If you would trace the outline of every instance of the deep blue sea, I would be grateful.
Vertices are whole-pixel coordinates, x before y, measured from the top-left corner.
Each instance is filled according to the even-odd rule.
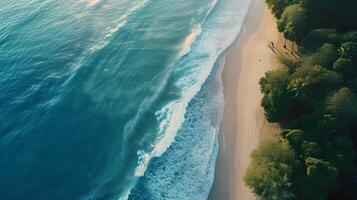
[[[199,200],[207,198],[214,178],[214,168],[218,150],[217,136],[224,103],[220,74],[222,70],[222,54],[236,38],[240,31],[251,0],[0,0],[0,200],[90,200],[94,199],[113,200],[159,200],[163,199],[182,200]]]

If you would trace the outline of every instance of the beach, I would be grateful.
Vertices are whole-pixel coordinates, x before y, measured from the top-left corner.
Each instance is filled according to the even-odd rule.
[[[225,56],[225,64],[223,72],[223,77],[225,108],[219,136],[219,142],[220,148],[216,166],[215,181],[209,199],[214,200],[230,199],[233,200],[249,200],[258,198],[245,185],[243,179],[246,170],[250,163],[250,155],[253,150],[257,148],[258,144],[264,140],[271,139],[279,132],[279,125],[268,123],[264,115],[264,111],[260,104],[262,97],[260,90],[259,81],[267,71],[274,69],[278,67],[278,63],[273,53],[268,45],[274,42],[274,45],[281,46],[283,41],[276,28],[276,22],[263,0],[257,0],[252,5],[246,19],[244,28],[236,41],[227,52]]]

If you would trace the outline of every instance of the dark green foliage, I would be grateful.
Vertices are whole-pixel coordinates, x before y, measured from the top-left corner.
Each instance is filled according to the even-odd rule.
[[[323,44],[328,43],[332,44],[335,46],[340,46],[342,39],[342,34],[336,30],[332,29],[316,29],[307,34],[302,41],[301,45],[306,49],[310,51],[315,51],[323,45]]]
[[[266,0],[266,2],[268,5],[268,6],[272,11],[276,18],[280,18],[286,7],[290,5],[295,1],[292,0]]]
[[[287,130],[284,137],[288,142],[289,144],[294,150],[297,154],[298,155],[303,155],[303,152],[302,145],[304,142],[305,141],[310,140],[311,135],[306,132],[305,131],[296,129],[297,130]]]
[[[304,155],[306,157],[321,157],[323,153],[323,150],[318,142],[314,141],[304,140],[301,145],[302,155]]]
[[[336,0],[299,0],[299,4],[306,9],[314,11],[318,10],[325,11],[325,12],[330,9],[334,7],[336,3]]]
[[[268,4],[275,16],[279,21],[278,23],[279,31],[284,33],[285,37],[290,40],[300,42],[304,35],[314,29],[321,28],[332,28],[340,30],[350,30],[357,29],[357,16],[355,12],[357,8],[357,1],[353,0],[278,0],[265,0]],[[301,23],[303,18],[305,23]],[[294,32],[294,34],[290,33]]]
[[[345,88],[342,88],[331,96],[328,100],[327,103],[327,111],[334,115],[338,117],[347,123],[353,126],[356,121],[357,123],[357,98],[355,94],[348,88],[344,87]]]
[[[357,16],[356,18],[355,10],[357,7],[357,2],[354,0],[298,0],[299,4],[307,10],[308,10],[309,18],[312,22],[314,27],[318,28],[319,27],[333,27],[342,30],[352,30],[357,28],[356,22]]]
[[[346,135],[349,131],[348,127],[340,120],[337,118],[329,114],[321,115],[311,114],[313,115],[306,115],[290,123],[289,126],[290,129],[301,129],[308,132],[321,133],[325,135],[325,136],[336,135]]]
[[[291,149],[288,144],[269,141],[260,145],[258,149],[251,154],[252,162],[248,169],[244,180],[247,186],[251,188],[255,193],[267,200],[292,200],[297,199],[293,190],[293,183],[291,179],[294,169],[298,167],[298,162],[296,161],[294,152]]]
[[[323,68],[319,66],[302,66],[296,70],[296,72],[291,75],[289,79],[288,90],[291,93],[300,101],[304,102],[307,104],[315,105],[319,103],[322,97],[324,97],[327,93],[336,89],[341,85],[342,81],[342,77],[333,71]]]
[[[272,122],[280,122],[289,129],[282,130],[280,143],[271,142],[261,145],[252,155],[252,163],[249,168],[245,180],[246,184],[265,200],[292,199],[315,200],[325,200],[330,198],[329,194],[339,187],[339,189],[345,189],[340,184],[346,174],[356,167],[354,162],[356,155],[354,143],[357,138],[355,133],[357,126],[357,0],[266,0],[278,20],[278,30],[283,33],[285,38],[294,41],[300,46],[297,55],[293,60],[282,57],[277,57],[286,68],[266,73],[265,77],[260,80],[261,90],[264,95],[262,102],[268,120]]]
[[[284,69],[279,69],[281,70],[271,71],[266,73],[265,77],[260,80],[261,90],[264,95],[261,106],[262,105],[266,111],[266,116],[269,122],[276,122],[283,119],[286,115],[292,106],[293,101],[291,95],[287,94],[287,89],[289,75],[288,70]]]
[[[314,121],[315,124],[314,129],[311,130],[311,132],[321,133],[325,135],[327,137],[333,135],[344,135],[348,134],[349,130],[349,128],[339,119],[331,115],[327,114],[320,116]],[[304,127],[303,125],[300,127]]]
[[[342,57],[345,58],[350,59],[354,62],[357,62],[357,43],[355,42],[346,42],[341,45],[340,50],[339,50]]]
[[[303,160],[304,159],[311,157],[323,159],[329,162],[341,172],[343,173],[350,169],[351,169],[355,155],[353,148],[353,144],[351,140],[346,137],[342,136],[335,135],[331,135],[327,132],[310,132],[297,129],[284,130],[282,134],[284,139],[286,139],[298,157]]]
[[[337,49],[334,45],[327,43],[325,43],[314,53],[304,58],[303,66],[304,65],[309,66],[313,66],[317,65],[322,66],[326,68],[331,68],[338,57],[338,54]]]
[[[338,183],[339,175],[344,173],[352,167],[355,154],[351,140],[342,136],[335,136],[323,133],[311,132],[295,129],[287,129],[282,132],[283,139],[280,143],[271,141],[264,143],[256,150],[252,154],[252,163],[249,167],[245,179],[246,184],[257,194],[266,199],[305,199],[310,200],[319,199],[323,200],[326,199],[330,191],[334,189]],[[332,116],[323,117],[327,119],[333,118]],[[312,129],[320,129],[316,127]]]
[[[331,141],[326,142],[325,145],[325,159],[332,163],[340,172],[345,172],[350,169],[351,169],[353,165],[353,161],[355,158],[355,153],[353,149],[353,144],[351,140],[345,137],[340,136],[340,137],[335,138]]]
[[[344,34],[343,39],[344,42],[357,42],[357,31],[350,31],[352,32],[348,32]]]
[[[353,65],[352,60],[348,58],[340,58],[334,63],[333,68],[337,73],[341,74],[343,78],[348,79],[350,79],[356,76],[357,72],[357,70]]]
[[[351,88],[350,89],[355,93],[357,93],[357,76],[355,76],[350,82],[350,86]]]
[[[281,17],[278,21],[278,30],[283,33],[285,38],[292,41],[300,41],[309,29],[308,28],[309,25],[307,19],[307,15],[306,10],[302,8],[302,7],[296,4],[293,5],[289,6],[284,10],[284,11]]]
[[[326,17],[324,23],[324,24],[328,25],[332,24],[331,25],[341,30],[356,30],[357,28],[357,22],[356,24],[357,18],[356,10],[357,8],[357,1],[355,0],[334,0],[335,2],[335,7],[329,7],[335,9],[329,9],[332,11],[332,15]],[[330,21],[327,21],[329,17]],[[319,0],[322,1],[324,0]]]
[[[305,199],[326,199],[327,196],[330,190],[336,186],[338,179],[339,172],[343,173],[347,170],[351,168],[355,155],[352,142],[348,139],[344,137],[338,137],[331,140],[323,134],[306,132],[301,130],[286,130],[284,134],[286,139],[294,150],[295,154],[298,155],[300,160],[305,160],[305,165],[306,171],[304,176],[303,174],[299,191],[302,193],[298,196],[301,196]],[[315,190],[310,190],[312,186]]]
[[[281,65],[287,68],[289,72],[289,74],[294,72],[301,64],[301,61],[297,59],[291,57],[291,56],[284,54],[277,54],[276,57],[278,61],[279,61]]]
[[[312,158],[307,158],[305,162],[306,166],[307,166],[306,175],[303,179],[301,185],[300,185],[302,193],[302,199],[309,200],[323,200],[327,199],[329,192],[337,186],[339,173],[337,169],[330,163],[326,161],[320,159]]]

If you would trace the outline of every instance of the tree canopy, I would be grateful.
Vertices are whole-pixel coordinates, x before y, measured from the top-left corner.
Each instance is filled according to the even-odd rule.
[[[252,163],[249,167],[246,175],[244,179],[245,183],[257,194],[265,199],[272,200],[292,200],[297,199],[293,191],[293,184],[291,181],[291,177],[294,170],[293,168],[298,166],[297,164],[294,153],[288,144],[269,141],[260,145],[260,147],[252,153]]]
[[[343,58],[351,59],[352,61],[356,62],[357,60],[357,42],[345,42],[347,43],[343,43],[340,48],[340,53]]]
[[[278,30],[283,33],[285,38],[295,42],[299,47],[293,62],[280,56],[282,67],[277,70],[268,72],[260,81],[261,91],[264,96],[261,104],[265,111],[267,120],[271,122],[280,122],[285,129],[281,131],[279,140],[262,143],[251,155],[252,160],[244,180],[254,193],[266,200],[292,200],[296,199],[313,200],[323,200],[331,198],[330,193],[337,189],[341,190],[341,182],[346,180],[346,176],[353,169],[357,167],[355,162],[357,138],[357,69],[357,0],[265,0],[277,19]]]
[[[308,30],[307,15],[306,10],[296,3],[285,8],[284,12],[283,12],[281,17],[278,21],[278,30],[283,33],[285,38],[290,40],[293,41],[300,41],[304,35],[305,35]]]
[[[340,58],[334,63],[333,68],[334,70],[341,75],[342,75],[342,77],[346,79],[350,79],[356,76],[357,74],[357,70],[354,66],[352,60],[348,58]]]
[[[339,174],[337,169],[330,163],[326,161],[320,159],[312,158],[307,158],[305,162],[307,168],[306,175],[303,179],[301,185],[302,199],[311,200],[323,200],[327,199],[330,190],[334,189],[338,183],[338,178]]]
[[[338,31],[334,29],[315,29],[317,30],[313,30],[307,34],[305,36],[302,41],[301,45],[306,49],[313,52],[315,51],[322,46],[322,45],[327,43],[336,46],[340,46],[341,43],[343,39],[343,34],[342,34]]]
[[[301,101],[305,102],[308,104],[315,104],[325,95],[329,92],[334,90],[338,88],[342,83],[342,79],[340,75],[333,71],[324,68],[320,66],[302,66],[295,71],[289,78],[288,91],[292,93],[297,98]]]
[[[327,43],[325,43],[315,52],[308,56],[304,57],[303,65],[310,66],[317,66],[315,65],[321,66],[327,68],[332,68],[334,63],[338,57],[338,53],[337,49],[334,45]]]
[[[286,111],[290,109],[292,105],[292,96],[288,94],[287,89],[288,82],[289,76],[288,70],[284,69],[273,71],[266,73],[266,76],[260,80],[261,91],[265,94],[262,101],[262,105],[267,112],[266,113],[267,120],[271,122],[276,122],[283,119],[287,113]]]
[[[357,6],[357,1],[353,0],[265,0],[278,20],[278,30],[283,33],[286,39],[299,42],[303,39],[304,35],[312,30],[320,28],[332,28],[342,30],[352,30],[357,29],[357,16],[355,13]]]
[[[355,94],[348,88],[347,87],[343,87],[329,98],[327,102],[327,111],[343,120],[347,123],[353,123],[357,121],[357,98]]]
[[[275,15],[276,18],[280,18],[286,7],[290,5],[295,1],[293,0],[266,0],[267,3],[269,7]]]

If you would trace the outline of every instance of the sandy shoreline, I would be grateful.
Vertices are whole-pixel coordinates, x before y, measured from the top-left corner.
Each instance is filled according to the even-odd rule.
[[[279,132],[279,127],[275,124],[269,124],[265,118],[263,109],[260,105],[262,95],[260,92],[259,80],[268,71],[277,67],[278,65],[273,53],[268,46],[272,41],[281,44],[281,38],[279,42],[279,34],[276,29],[275,19],[267,8],[263,0],[257,0],[250,10],[245,23],[245,29],[236,42],[228,51],[225,58],[225,64],[223,74],[224,98],[226,104],[219,137],[220,147],[220,151],[217,160],[215,180],[209,199],[214,200],[244,200],[257,199],[244,184],[243,179],[246,169],[250,162],[250,152],[256,148],[260,141],[272,138]]]

